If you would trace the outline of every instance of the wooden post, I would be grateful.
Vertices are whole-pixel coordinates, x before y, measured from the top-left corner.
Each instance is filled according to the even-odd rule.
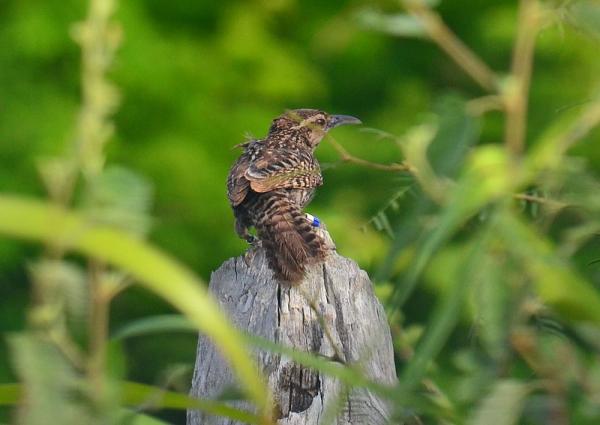
[[[280,284],[272,278],[263,250],[259,249],[247,266],[242,257],[228,259],[211,277],[210,288],[235,325],[240,329],[299,350],[318,354],[343,363],[358,363],[366,376],[380,384],[396,384],[396,376],[390,330],[382,307],[373,292],[373,286],[367,275],[352,261],[332,252],[325,263],[311,266],[304,281],[300,285],[291,287]],[[277,354],[257,350],[255,356],[274,396],[279,425],[317,425],[326,417],[341,409],[340,413],[332,423],[338,425],[387,424],[390,414],[390,405],[367,390],[346,388],[333,378],[297,364]],[[191,393],[194,397],[213,398],[235,385],[230,368],[207,338],[200,335]],[[189,411],[187,425],[232,425],[238,422],[206,415],[198,411]]]

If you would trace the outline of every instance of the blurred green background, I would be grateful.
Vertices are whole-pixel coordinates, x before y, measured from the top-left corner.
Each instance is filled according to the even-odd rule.
[[[384,13],[397,14],[401,10],[396,1],[319,1],[271,0],[255,1],[129,0],[120,2],[116,18],[123,30],[123,39],[109,77],[119,87],[121,102],[115,117],[116,132],[107,147],[109,163],[136,171],[153,187],[151,240],[209,281],[210,273],[226,259],[244,252],[245,244],[233,233],[233,219],[225,194],[225,177],[239,152],[231,148],[249,134],[262,138],[273,118],[288,108],[313,108],[360,117],[365,126],[398,135],[438,114],[452,132],[458,107],[464,100],[482,97],[485,93],[432,43],[421,37],[395,37],[374,21]],[[5,0],[0,3],[0,191],[45,196],[36,167],[41,158],[59,155],[71,148],[80,98],[80,52],[70,35],[72,24],[84,18],[87,4],[82,1]],[[410,192],[388,208],[392,199],[414,184],[408,174],[380,171],[344,163],[326,139],[318,150],[326,181],[308,210],[327,224],[341,254],[354,259],[373,276],[384,276],[376,284],[383,297],[406,268],[407,256],[395,258],[392,275],[381,270],[392,241],[388,233],[413,224],[402,220],[402,213],[423,194]],[[556,14],[556,21],[544,26],[539,33],[532,84],[527,142],[532,143],[550,125],[590,102],[600,80],[600,9],[595,2],[555,1],[543,3]],[[500,75],[508,72],[516,28],[517,2],[506,0],[451,0],[438,2],[436,9],[452,29]],[[193,363],[197,337],[188,333],[129,339],[125,344],[127,378],[141,382],[158,383],[174,365]],[[0,238],[0,332],[5,335],[24,329],[30,296],[26,259],[39,254],[39,248]],[[396,143],[356,127],[336,130],[332,136],[356,156],[380,163],[402,162],[403,157]],[[111,306],[111,330],[140,317],[173,312],[164,301],[134,286],[118,296]],[[418,287],[404,310],[403,325],[422,323],[444,290],[437,275],[451,263],[435,263],[424,279],[435,283]],[[581,275],[600,289],[600,240],[596,235],[571,258]],[[470,124],[477,145],[500,143],[503,137],[503,114],[492,112]],[[586,160],[593,179],[600,174],[600,142],[597,130],[571,150],[569,155]],[[0,383],[15,380],[7,345],[3,338],[0,342]],[[469,321],[455,343],[468,345]],[[572,222],[568,216],[549,233],[556,235]],[[465,360],[467,369],[478,363]]]

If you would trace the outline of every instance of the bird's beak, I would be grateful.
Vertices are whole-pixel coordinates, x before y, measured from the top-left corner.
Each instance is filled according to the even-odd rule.
[[[355,117],[347,115],[332,115],[330,121],[329,127],[332,128],[343,125],[356,124],[362,124],[361,120]]]

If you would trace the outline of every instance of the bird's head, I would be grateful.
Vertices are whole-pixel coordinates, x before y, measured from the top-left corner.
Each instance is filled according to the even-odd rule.
[[[296,109],[294,110],[289,110],[274,120],[269,131],[270,136],[277,133],[288,134],[294,134],[300,136],[308,142],[313,148],[318,145],[328,131],[338,126],[349,124],[361,124],[360,119],[347,115],[331,115],[323,111],[312,109]]]

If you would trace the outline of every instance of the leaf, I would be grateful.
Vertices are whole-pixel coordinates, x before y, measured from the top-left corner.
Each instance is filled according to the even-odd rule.
[[[150,218],[148,214],[152,203],[153,193],[151,184],[145,179],[127,168],[118,166],[109,166],[99,176],[90,181],[90,187],[85,193],[83,205],[87,215],[100,223],[113,225],[137,234],[144,235],[150,228]]]
[[[18,423],[25,425],[39,425],[47,423],[49,416],[59,424],[93,423],[93,415],[89,406],[79,401],[83,395],[83,388],[82,381],[73,367],[58,350],[55,346],[40,340],[31,334],[14,335],[9,339],[12,352],[12,358],[17,372],[24,384],[23,397],[28,408],[18,409]],[[105,420],[109,413],[103,410],[102,415]]]
[[[436,106],[436,111],[439,117],[438,122],[438,129],[433,139],[428,146],[427,155],[433,169],[437,175],[455,178],[460,170],[471,147],[477,142],[480,131],[480,123],[473,117],[466,113],[466,103],[457,96],[445,96]]]
[[[378,214],[378,217],[383,228],[387,234],[390,238],[393,238],[393,232],[390,221],[389,220],[385,212],[381,210]]]
[[[398,142],[407,161],[415,169],[419,171],[414,175],[420,184],[423,190],[434,200],[441,200],[445,192],[445,188],[442,181],[437,176],[428,159],[427,154],[430,144],[435,136],[438,129],[436,124],[428,123],[412,127]]]
[[[527,385],[519,381],[506,379],[497,382],[491,392],[482,401],[467,424],[471,425],[509,425],[516,424],[520,417],[529,389]]]
[[[57,245],[100,259],[131,274],[141,285],[154,292],[175,306],[200,330],[210,337],[228,359],[251,399],[265,412],[269,412],[268,392],[247,352],[244,348],[242,337],[220,310],[215,300],[207,293],[202,284],[192,272],[149,244],[123,232],[107,226],[94,226],[84,220],[80,215],[40,201],[0,194],[0,234]]]
[[[82,267],[73,262],[65,260],[58,261],[54,260],[40,260],[33,263],[29,268],[31,274],[33,279],[39,282],[43,281],[45,290],[47,292],[46,297],[54,303],[64,303],[68,311],[78,324],[83,324],[89,309],[88,292],[85,273]],[[56,308],[62,309],[62,305]]]
[[[578,0],[580,1],[569,2],[569,6],[565,6],[568,10],[568,21],[575,27],[595,38],[600,40],[600,3],[596,0]]]

